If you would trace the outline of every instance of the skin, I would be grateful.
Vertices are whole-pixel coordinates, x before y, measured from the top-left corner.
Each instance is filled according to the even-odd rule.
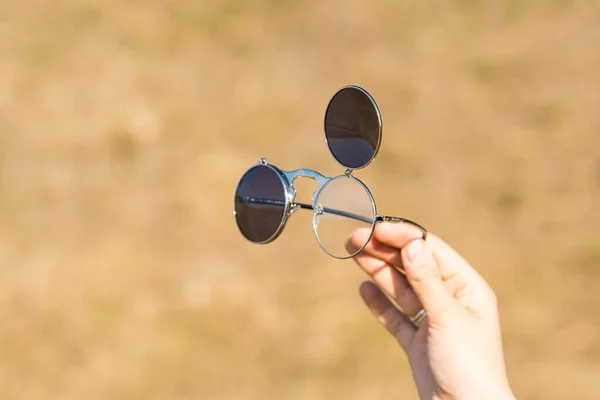
[[[408,224],[379,223],[372,238],[363,251],[354,258],[359,267],[369,275],[372,281],[362,282],[360,293],[367,306],[381,323],[392,335],[406,353],[421,400],[445,399],[460,400],[497,400],[515,399],[508,382],[504,359],[497,302],[494,292],[482,277],[455,251],[440,238],[429,232],[426,242],[421,239],[422,233],[416,228]],[[352,252],[361,247],[369,237],[370,229],[356,231],[347,239],[346,248]],[[407,316],[413,316],[424,307],[428,315],[416,327]]]

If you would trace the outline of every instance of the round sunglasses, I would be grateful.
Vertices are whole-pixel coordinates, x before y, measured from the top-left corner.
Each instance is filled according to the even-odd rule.
[[[341,88],[331,98],[326,109],[324,124],[325,140],[333,157],[346,169],[343,174],[330,178],[310,169],[300,169],[292,171],[284,171],[262,159],[244,173],[236,188],[233,213],[239,230],[246,239],[259,245],[273,242],[282,232],[289,217],[300,209],[313,210],[312,222],[315,235],[322,249],[332,257],[342,259],[354,257],[362,251],[371,239],[377,223],[382,222],[409,223],[420,229],[425,240],[428,231],[420,225],[407,219],[397,217],[378,215],[374,199],[370,191],[362,181],[352,175],[353,170],[365,168],[376,156],[382,140],[382,123],[381,114],[375,101],[367,91],[354,85]],[[312,196],[312,205],[295,202],[296,191],[292,183],[298,176],[316,180],[317,189]],[[358,249],[348,245],[347,239],[356,229],[365,228],[370,232]]]

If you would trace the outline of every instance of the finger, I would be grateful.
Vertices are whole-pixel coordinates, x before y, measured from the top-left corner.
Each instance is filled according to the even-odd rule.
[[[452,248],[436,235],[429,233],[426,242],[431,248],[441,276],[449,292],[474,314],[483,315],[494,309],[494,292],[480,274],[463,258]],[[413,239],[421,236],[421,231],[412,225],[400,223],[382,223],[377,225],[373,236],[362,252],[379,258],[396,267],[404,273],[400,249]],[[349,238],[361,247],[369,237],[370,229],[358,230]]]
[[[363,282],[360,287],[360,294],[366,304],[372,312],[382,324],[395,338],[407,353],[415,335],[416,328],[405,315],[401,313],[381,291],[376,285],[371,282]]]
[[[396,223],[384,222],[376,225],[373,235],[373,237],[383,244],[396,248],[402,248],[409,242],[416,239],[422,239],[423,233],[422,231],[413,225],[408,223]],[[429,234],[428,232],[427,241],[429,240]]]
[[[436,235],[432,235],[428,240],[430,245],[433,250],[434,256],[440,266],[444,265],[444,275],[446,279],[456,278],[460,277],[466,279],[465,283],[471,283],[479,285],[487,285],[484,279],[463,257],[444,241]]]
[[[495,314],[496,307],[495,302],[495,296],[493,290],[481,275],[460,255],[439,237],[432,235],[428,239],[433,250],[434,257],[437,262],[444,280],[449,286],[454,297],[470,311],[475,315],[483,316],[489,314]]]
[[[354,257],[355,261],[361,269],[369,275],[373,281],[385,294],[396,302],[403,312],[410,316],[415,315],[422,307],[412,288],[405,277],[393,266],[381,259],[370,255],[364,251]],[[350,252],[357,249],[354,242],[347,245]]]
[[[467,264],[456,252],[448,253],[449,247],[433,234],[430,234],[428,241],[433,240],[431,248],[438,242],[444,245],[438,253],[439,257],[434,250],[434,258],[436,259],[440,273],[447,289],[457,298],[461,297],[468,293],[477,292],[474,290],[468,290],[469,286],[475,286],[468,282],[477,282],[478,286],[483,279],[478,276],[469,276],[468,272],[464,273],[455,272],[460,268],[453,268],[452,264],[461,262]],[[404,274],[404,270],[400,248],[392,247],[379,241],[378,239],[372,238],[364,248],[361,254],[366,254],[384,261]],[[353,235],[349,239],[354,246],[354,253],[365,241],[369,240],[370,232],[369,228],[364,230],[356,230]],[[403,308],[410,315],[414,315],[407,309]],[[410,233],[405,237],[410,241]],[[385,287],[381,286],[385,291]]]
[[[384,244],[375,238],[372,238],[359,255],[367,254],[372,257],[388,264],[393,268],[405,274],[402,260],[401,249]],[[410,292],[412,299],[407,295],[403,295],[409,299],[396,300],[397,293],[390,290],[390,283],[380,278],[374,280],[389,296],[393,298],[408,315],[412,316],[423,307],[411,288]],[[438,262],[438,267],[441,276],[446,288],[453,296],[458,298],[466,292],[465,289],[468,280],[457,274],[451,276],[448,272],[444,277],[444,267]],[[354,235],[349,238],[352,244],[357,247],[362,245],[365,241],[369,239],[370,229],[363,230],[355,230]],[[405,246],[404,240],[408,242],[411,240],[412,234],[420,232],[409,225],[405,227],[400,226],[398,232],[406,232],[405,237],[400,239],[397,244]],[[377,267],[382,264],[373,261],[363,264],[358,264],[372,276],[371,269],[378,271]],[[453,259],[447,262],[455,262]],[[386,273],[382,269],[381,274]],[[434,235],[429,236],[437,239]]]
[[[404,246],[401,252],[407,279],[427,313],[429,319],[431,323],[439,323],[451,313],[452,309],[455,304],[455,300],[445,287],[436,261],[430,248],[423,240],[417,239],[410,242]]]
[[[399,270],[403,275],[404,273],[400,251],[400,247],[396,248],[383,243],[373,237],[369,240],[370,233],[370,229],[361,228],[354,231],[353,234],[349,238],[350,243],[355,247],[352,248],[360,248],[365,242],[369,241],[360,254],[365,253],[384,261]]]
[[[485,284],[484,280],[470,264],[440,238],[429,232],[426,241],[430,247],[438,264],[440,274],[444,280],[451,280],[460,281],[457,287],[464,286],[470,282],[479,285]],[[378,242],[391,247],[400,249],[405,246],[408,242],[418,237],[422,234],[419,229],[409,224],[397,223],[380,223],[376,228],[373,236]],[[387,261],[395,264],[397,259],[393,258]]]

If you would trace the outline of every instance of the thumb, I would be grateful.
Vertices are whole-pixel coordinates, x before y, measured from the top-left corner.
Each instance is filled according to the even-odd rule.
[[[447,290],[444,285],[436,261],[430,248],[423,240],[419,239],[408,243],[401,251],[403,263],[407,279],[424,308],[427,313],[430,322],[436,323],[447,317],[449,312],[455,305],[455,300]]]

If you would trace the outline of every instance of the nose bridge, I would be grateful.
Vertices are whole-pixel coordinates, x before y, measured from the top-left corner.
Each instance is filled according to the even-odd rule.
[[[290,171],[284,173],[290,184],[295,189],[294,185],[294,181],[298,178],[307,178],[317,183],[317,187],[312,196],[311,196],[314,201],[314,197],[330,178],[324,176],[317,172],[313,170],[307,169],[297,169],[299,170]]]
[[[298,170],[292,171],[293,176],[293,180],[294,179],[298,177],[304,177],[316,180],[319,178],[323,178],[323,176],[317,172],[309,169],[300,169]]]
[[[291,184],[295,179],[299,177],[308,178],[316,181],[319,188],[326,183],[330,179],[313,170],[307,169],[301,169],[292,171],[284,173]]]
[[[292,187],[293,187],[294,191],[298,191],[299,195],[307,200],[311,199],[310,200],[311,204],[313,203],[316,195],[320,188],[318,178],[312,175],[307,175],[299,174],[291,178],[290,183]],[[296,182],[300,183],[297,185],[293,184]],[[317,184],[314,187],[313,184]],[[308,196],[311,192],[310,197]],[[311,182],[311,184],[308,183]]]
[[[303,175],[296,175],[295,177],[294,175],[290,181],[290,182],[293,186],[295,180],[296,181],[299,178],[303,178],[316,182],[318,186],[318,180],[315,176]]]

